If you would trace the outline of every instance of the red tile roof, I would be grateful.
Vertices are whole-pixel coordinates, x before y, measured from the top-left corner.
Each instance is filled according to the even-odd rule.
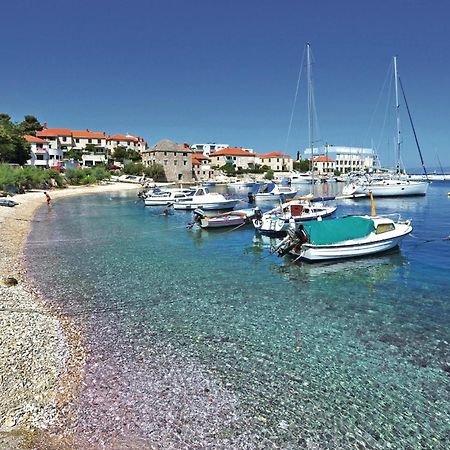
[[[107,140],[126,141],[131,142],[131,141],[135,142],[144,141],[140,138],[135,136],[127,135],[118,134],[107,137]]]
[[[200,165],[201,163],[198,159],[194,158],[192,158],[192,164],[195,165]]]
[[[270,153],[264,154],[260,154],[259,157],[262,158],[281,158],[291,158],[291,156],[280,152],[272,152]]]
[[[27,142],[33,143],[37,143],[44,144],[48,142],[48,141],[45,140],[31,135],[25,135],[24,138]]]
[[[235,156],[244,156],[253,157],[257,156],[253,153],[247,151],[240,148],[225,148],[210,154],[210,157],[221,156],[226,156],[230,155]]]
[[[209,156],[208,158],[207,156],[202,154],[203,153],[194,153],[193,156],[193,158],[196,158],[198,160],[209,160]]]
[[[100,132],[96,132],[88,130],[82,130],[78,131],[76,130],[72,130],[72,136],[75,138],[90,138],[105,139],[106,137],[105,133]]]
[[[333,159],[326,156],[319,156],[314,158],[314,162],[334,162],[334,160]]]
[[[65,128],[46,128],[41,131],[37,131],[36,135],[39,137],[47,137],[66,136],[71,136],[72,134],[72,130]]]

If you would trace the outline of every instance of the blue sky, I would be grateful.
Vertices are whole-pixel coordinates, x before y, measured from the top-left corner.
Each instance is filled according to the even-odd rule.
[[[233,0],[223,1],[203,0],[55,1],[16,1],[2,4],[0,92],[0,109],[19,121],[24,114],[33,114],[50,126],[138,134],[153,144],[165,137],[182,143],[217,142],[252,148],[259,152],[284,150],[294,94],[305,42],[310,41],[313,51],[315,92],[321,140],[332,144],[368,146],[374,141],[384,165],[392,165],[394,132],[392,127],[380,138],[386,100],[380,94],[393,54],[398,54],[400,71],[427,166],[437,166],[436,153],[444,165],[450,166],[448,147],[450,70],[449,6],[446,1],[417,1],[411,0],[371,1]],[[291,154],[308,146],[305,84],[303,76],[287,152]],[[401,123],[404,130],[403,160],[408,167],[420,166],[405,110]],[[386,118],[393,125],[393,110]]]

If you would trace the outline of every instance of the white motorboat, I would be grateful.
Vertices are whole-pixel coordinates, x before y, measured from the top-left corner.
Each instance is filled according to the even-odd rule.
[[[200,187],[190,192],[184,199],[182,199],[173,204],[174,209],[179,210],[194,210],[198,208],[205,210],[231,210],[242,200],[236,199],[226,199],[222,194],[209,192],[209,189],[205,187]]]
[[[281,186],[272,182],[270,183],[265,183],[260,186],[257,193],[254,196],[255,200],[267,200],[271,201],[280,199],[283,200],[293,198],[297,194],[297,190],[288,186]]]
[[[303,260],[312,262],[369,256],[390,250],[399,245],[402,239],[412,231],[411,220],[402,221],[399,216],[396,221],[386,216],[349,216],[347,217],[339,218],[322,221],[315,221],[299,224],[296,230],[290,230],[287,237],[272,250],[280,256],[288,254],[295,258],[295,262]]]
[[[294,171],[288,175],[289,176],[291,185],[298,184],[314,184],[319,182],[319,180],[310,173],[312,172],[307,172],[303,173]]]
[[[187,199],[189,194],[193,192],[192,189],[177,188],[168,190],[162,190],[158,189],[153,189],[145,193],[143,196],[145,206],[166,206],[171,205],[175,203],[184,199]]]
[[[295,229],[296,225],[301,222],[323,218],[331,215],[336,211],[337,207],[333,205],[327,205],[320,201],[311,200],[294,200],[284,203],[262,215],[258,207],[255,211],[255,216],[252,221],[254,226],[260,233],[268,236],[277,237],[285,236],[289,228]]]
[[[247,187],[254,187],[257,183],[254,181],[250,179],[246,179],[248,180],[238,180],[227,184],[227,187],[234,189],[239,189]]]

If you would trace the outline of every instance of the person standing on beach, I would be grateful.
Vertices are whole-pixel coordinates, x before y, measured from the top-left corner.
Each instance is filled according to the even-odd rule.
[[[44,192],[44,193],[46,197],[47,205],[50,206],[51,199],[50,195],[46,192]]]

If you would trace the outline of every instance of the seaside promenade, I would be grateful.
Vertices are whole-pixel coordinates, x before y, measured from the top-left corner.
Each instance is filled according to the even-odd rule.
[[[84,355],[80,334],[76,324],[54,311],[27,281],[22,251],[32,223],[35,211],[47,202],[43,191],[32,191],[12,198],[20,204],[12,208],[0,207],[0,403],[0,449],[32,448],[36,433],[46,428],[57,420],[58,413],[76,392],[77,382],[83,369]],[[119,183],[110,183],[92,186],[74,187],[49,191],[52,201],[66,197],[138,189],[137,184]],[[17,280],[17,284],[8,286],[6,280],[11,277]]]

